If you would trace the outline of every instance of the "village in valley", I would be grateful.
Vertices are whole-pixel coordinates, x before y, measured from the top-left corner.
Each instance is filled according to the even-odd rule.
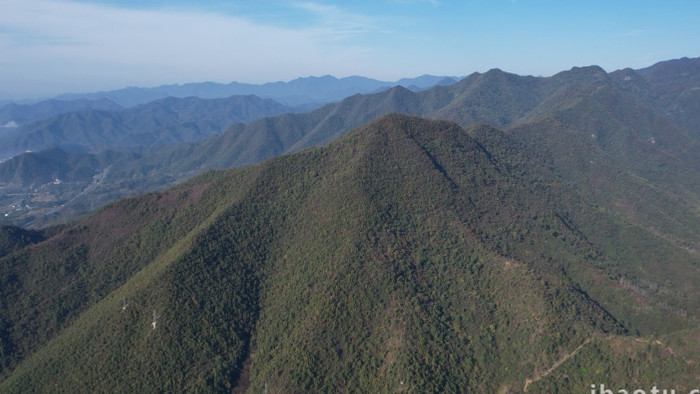
[[[59,211],[70,208],[76,208],[80,205],[93,204],[88,198],[83,198],[100,185],[109,172],[109,168],[106,168],[94,175],[92,179],[83,181],[79,180],[70,182],[55,177],[51,182],[27,186],[5,183],[0,183],[0,223],[18,225],[28,227],[39,221],[46,222],[51,222],[51,216],[55,216]]]

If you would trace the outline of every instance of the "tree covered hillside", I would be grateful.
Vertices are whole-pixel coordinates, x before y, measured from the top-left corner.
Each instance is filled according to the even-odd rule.
[[[209,172],[167,191],[118,201],[71,225],[30,234],[8,228],[3,234],[22,236],[17,242],[5,241],[0,288],[0,392],[171,392],[175,391],[236,392],[569,392],[590,390],[592,384],[613,382],[621,387],[673,387],[686,391],[699,385],[700,333],[698,326],[700,263],[694,244],[670,226],[674,219],[696,232],[698,211],[691,199],[657,214],[643,211],[679,194],[672,190],[655,201],[635,205],[637,213],[615,208],[618,201],[581,187],[594,181],[592,172],[579,179],[570,176],[547,145],[532,147],[533,139],[478,123],[465,129],[454,123],[394,114],[383,116],[320,148],[312,148],[239,169]],[[618,176],[626,182],[634,180],[648,198],[661,185],[630,170]],[[602,163],[612,164],[604,148],[600,153]]]

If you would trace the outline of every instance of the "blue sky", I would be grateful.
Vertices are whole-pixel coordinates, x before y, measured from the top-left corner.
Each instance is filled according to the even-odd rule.
[[[0,98],[28,98],[54,95],[63,92],[84,92],[129,87],[205,81],[263,83],[313,75],[362,75],[387,81],[427,74],[461,76],[496,68],[519,74],[548,75],[577,66],[597,64],[609,71],[626,67],[641,68],[666,59],[700,56],[700,1],[660,1],[469,0],[371,0],[347,1],[297,0],[199,1],[169,0],[0,0]]]

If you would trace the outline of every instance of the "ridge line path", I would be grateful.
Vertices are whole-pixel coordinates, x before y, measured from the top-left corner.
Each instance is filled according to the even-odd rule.
[[[686,358],[675,353],[672,348],[664,343],[659,339],[649,339],[635,338],[636,342],[648,344],[653,345],[657,345],[663,348],[670,354],[675,358],[679,358],[684,361],[688,366],[694,364],[694,361],[686,359]]]

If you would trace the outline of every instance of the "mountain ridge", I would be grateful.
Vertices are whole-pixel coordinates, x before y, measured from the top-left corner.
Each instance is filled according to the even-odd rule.
[[[539,114],[547,114],[555,106],[565,105],[577,97],[584,97],[596,89],[614,83],[599,66],[573,68],[549,78],[523,77],[495,69],[483,74],[475,73],[448,87],[439,87],[416,93],[400,87],[396,87],[383,92],[370,95],[355,95],[335,104],[329,104],[317,110],[301,114],[285,115],[283,119],[260,120],[245,126],[242,131],[237,126],[234,133],[241,136],[250,133],[269,133],[272,140],[280,140],[281,134],[288,133],[287,137],[300,136],[294,143],[278,145],[273,154],[289,153],[312,145],[325,143],[343,133],[387,112],[394,112],[454,121],[463,126],[476,122],[488,123],[498,127],[508,127],[536,120]],[[249,164],[270,156],[254,154],[256,149],[267,151],[269,147],[264,148],[253,145],[246,148],[246,153],[238,159],[236,153],[226,162],[214,165],[218,168]],[[225,146],[234,142],[220,143],[215,141],[231,141],[231,134],[213,137],[211,142],[205,141],[202,145]],[[295,132],[290,134],[286,129],[291,123],[296,125],[291,127]],[[277,124],[283,125],[279,130],[275,128]],[[214,154],[206,156],[218,157]]]
[[[179,97],[196,96],[203,98],[218,98],[236,95],[254,95],[264,98],[269,98],[289,106],[316,105],[336,101],[356,93],[369,93],[401,84],[413,86],[417,89],[424,89],[439,84],[454,82],[456,77],[436,76],[426,74],[415,78],[403,78],[395,82],[385,81],[359,76],[351,76],[339,78],[330,75],[301,77],[285,82],[280,81],[257,84],[234,82],[226,84],[210,82],[164,85],[152,88],[131,87],[117,90],[82,94],[67,94],[56,96],[60,99],[67,99],[86,98],[90,99],[107,98],[126,107],[144,103],[169,96]]]
[[[506,129],[529,123],[538,122],[546,127],[557,127],[551,118],[553,110],[561,113],[583,110],[582,101],[588,100],[588,112],[605,105],[621,106],[623,102],[634,106],[638,114],[626,114],[633,122],[637,116],[649,118],[648,113],[653,113],[660,128],[669,128],[677,141],[673,142],[676,148],[682,145],[689,163],[697,162],[697,143],[687,138],[696,139],[694,123],[700,121],[693,109],[697,102],[692,95],[683,95],[681,102],[664,92],[681,90],[691,92],[682,78],[693,80],[691,75],[683,77],[670,88],[646,82],[641,75],[630,69],[608,73],[596,66],[572,68],[549,77],[520,76],[495,69],[482,73],[473,73],[457,83],[447,86],[439,86],[418,92],[399,87],[368,95],[355,95],[312,111],[303,113],[291,113],[231,126],[227,132],[200,141],[138,151],[125,157],[136,157],[136,161],[122,161],[112,167],[111,176],[115,183],[129,185],[129,190],[146,191],[150,187],[160,187],[207,169],[251,164],[278,154],[291,153],[316,144],[323,144],[385,113],[393,112],[454,121],[465,127],[475,122],[482,122]],[[90,207],[114,196],[124,196],[124,186],[106,188],[102,185],[103,197],[83,207]],[[635,142],[640,150],[648,149],[655,132],[645,125],[648,140]],[[595,122],[604,128],[607,121],[594,111],[587,129]],[[657,135],[656,150],[666,141]],[[624,100],[610,101],[612,96],[625,95]],[[686,194],[691,201],[695,200],[690,189]],[[607,110],[608,116],[619,116]],[[592,132],[602,138],[604,134]],[[596,97],[594,103],[588,96]],[[693,60],[676,60],[682,62]]]
[[[89,99],[78,99],[70,101],[51,99],[32,104],[19,104],[11,103],[0,107],[0,124],[14,124],[14,127],[48,118],[52,116],[77,110],[92,109],[96,109],[112,111],[122,109],[121,106],[107,99],[87,100]]]
[[[697,318],[689,307],[685,318],[674,312],[683,303],[697,307],[697,293],[643,295],[640,278],[663,283],[669,272],[629,278],[622,260],[592,232],[626,224],[624,216],[590,208],[598,201],[568,185],[545,159],[547,152],[523,149],[529,141],[488,125],[476,124],[467,129],[450,122],[390,113],[323,145],[239,169],[205,173],[172,189],[116,202],[47,238],[0,259],[7,283],[0,287],[9,308],[0,312],[11,336],[3,336],[3,347],[10,350],[0,388],[9,392],[45,389],[207,391],[234,390],[245,361],[250,358],[248,391],[343,391],[351,388],[364,391],[498,391],[556,391],[589,390],[591,379],[689,388],[693,385],[694,367],[660,347],[648,346],[637,330],[675,345],[673,334],[693,341]],[[673,274],[675,288],[684,289],[700,277],[695,259],[669,243],[666,265],[684,269]],[[29,310],[36,315],[23,337],[14,329]],[[620,237],[617,251],[635,245],[634,240]],[[43,297],[27,297],[33,290],[54,295],[45,303]],[[53,270],[51,276],[36,275],[43,270]]]
[[[116,111],[95,110],[85,109],[58,115],[42,121],[19,127],[20,137],[13,139],[0,154],[10,155],[27,150],[40,150],[56,146],[81,146],[83,150],[95,152],[105,149],[121,149],[177,142],[192,141],[218,133],[233,123],[244,123],[265,116],[270,116],[292,111],[292,109],[269,99],[261,99],[255,96],[234,96],[226,98],[206,100],[194,97],[182,98],[165,98],[141,105]]]

